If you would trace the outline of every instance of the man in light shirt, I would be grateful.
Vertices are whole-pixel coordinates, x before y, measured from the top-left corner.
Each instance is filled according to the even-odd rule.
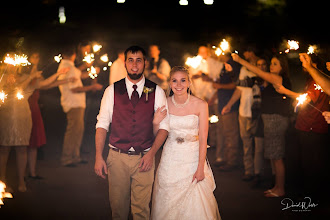
[[[111,85],[117,81],[118,81],[126,77],[127,74],[125,66],[125,58],[124,51],[120,51],[118,54],[118,58],[114,61],[110,68],[109,85]]]
[[[136,46],[132,46],[125,51],[125,65],[127,72],[127,76],[123,79],[109,86],[105,91],[101,103],[99,114],[97,118],[95,141],[96,149],[95,172],[97,175],[105,179],[103,172],[108,175],[109,189],[109,198],[112,211],[112,219],[128,219],[130,203],[133,219],[150,219],[150,213],[149,206],[154,178],[154,173],[155,165],[154,158],[157,151],[161,146],[167,137],[169,129],[169,121],[168,114],[160,124],[157,132],[153,124],[153,116],[155,111],[163,106],[167,106],[165,92],[157,85],[151,81],[145,78],[143,74],[146,62],[146,52],[140,47]],[[102,155],[106,137],[111,122],[111,129],[109,139],[109,154],[105,163]]]
[[[81,160],[80,153],[81,144],[83,136],[84,130],[84,116],[86,105],[86,97],[85,92],[90,91],[102,90],[102,85],[97,83],[92,85],[87,86],[83,86],[81,79],[81,77],[87,77],[89,76],[82,76],[81,70],[75,67],[74,62],[76,57],[76,53],[74,47],[69,47],[62,51],[63,58],[59,64],[58,71],[63,68],[69,68],[67,74],[59,76],[58,80],[68,79],[74,77],[76,80],[70,83],[58,86],[61,93],[61,103],[63,110],[66,114],[67,120],[67,125],[65,133],[61,159],[61,165],[68,167],[75,167],[77,163],[86,163],[86,161]]]

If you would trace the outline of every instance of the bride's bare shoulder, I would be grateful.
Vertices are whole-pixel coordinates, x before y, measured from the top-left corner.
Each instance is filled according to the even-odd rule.
[[[195,96],[191,95],[191,98],[190,98],[193,104],[200,106],[203,105],[201,106],[207,105],[207,102]]]

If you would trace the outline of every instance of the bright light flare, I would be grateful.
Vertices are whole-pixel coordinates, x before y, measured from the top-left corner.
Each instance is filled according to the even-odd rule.
[[[84,56],[83,61],[89,64],[91,64],[95,59],[94,58],[94,54],[92,53],[89,54],[85,53],[85,58]]]
[[[6,98],[7,98],[7,94],[2,90],[0,93],[0,100],[3,104]]]
[[[214,2],[214,0],[204,0],[204,4],[208,5],[212,5]]]
[[[7,64],[9,64],[15,66],[24,66],[31,65],[31,64],[28,60],[28,59],[27,55],[22,54],[22,55],[13,54],[15,55],[13,56],[9,56],[11,55],[7,54],[3,62]]]
[[[8,192],[5,191],[6,187],[6,184],[4,182],[0,181],[0,209],[2,204],[3,206],[4,204],[3,199],[8,198],[13,198],[12,194]]]
[[[218,57],[219,56],[223,53],[221,49],[220,48],[216,48],[215,53]]]
[[[294,40],[288,40],[287,45],[288,43],[289,50],[298,50],[299,48],[299,42]]]
[[[54,56],[54,60],[58,63],[61,63],[59,62],[63,59],[62,58],[61,54],[60,54],[56,56]]]
[[[198,55],[199,56],[192,57],[188,57],[185,63],[186,65],[191,67],[195,69],[200,65],[203,59],[202,57]]]
[[[317,49],[316,45],[310,45],[308,48],[307,54],[314,54],[315,53]]]
[[[16,94],[17,99],[20,100],[24,98],[24,96],[21,91],[18,91]]]
[[[321,90],[319,91],[323,92],[323,90],[320,85],[314,83],[315,89],[316,90]]]
[[[296,98],[296,99],[298,102],[296,106],[297,107],[303,104],[304,104],[304,103],[307,99],[307,95],[309,94],[305,93],[301,95]]]
[[[223,39],[221,43],[220,44],[220,48],[223,52],[229,50],[230,46],[228,41],[224,39]]]
[[[108,54],[105,54],[101,56],[100,59],[101,61],[105,62],[105,63],[109,61]]]
[[[212,123],[216,123],[220,120],[219,119],[217,115],[213,115],[209,117],[209,118],[210,123],[214,124]]]
[[[100,50],[102,47],[102,45],[96,44],[94,44],[93,47],[93,52],[95,53],[99,51],[100,51]]]
[[[188,4],[188,0],[179,0],[179,4],[183,6],[189,5]]]
[[[89,71],[89,76],[91,79],[95,79],[98,75],[95,67],[93,66],[92,65]]]

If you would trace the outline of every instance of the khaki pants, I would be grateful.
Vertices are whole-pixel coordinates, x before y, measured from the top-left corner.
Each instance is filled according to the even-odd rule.
[[[218,121],[219,126],[217,126],[217,142],[216,157],[221,159],[225,161],[229,166],[236,166],[238,163],[238,158],[239,136],[238,111],[236,111],[223,115],[219,115],[219,123]]]
[[[67,125],[64,137],[64,141],[63,146],[61,160],[62,165],[65,165],[73,163],[77,163],[81,161],[80,154],[81,143],[82,141],[84,130],[84,116],[85,108],[72,108],[66,113],[67,119]]]
[[[150,210],[149,206],[154,178],[155,160],[152,169],[146,172],[140,172],[139,166],[141,159],[141,155],[129,155],[117,152],[110,149],[107,161],[108,172],[109,190],[109,198],[112,211],[112,220],[127,220],[129,212],[129,205],[131,202],[131,210],[134,220],[148,220],[150,217]]]

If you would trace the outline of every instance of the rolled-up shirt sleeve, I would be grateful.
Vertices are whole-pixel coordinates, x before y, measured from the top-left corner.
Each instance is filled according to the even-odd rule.
[[[114,102],[114,85],[110,85],[105,91],[102,98],[100,108],[99,113],[97,116],[96,130],[98,128],[103,128],[108,131],[109,131],[109,126],[112,121],[113,110]]]
[[[155,101],[154,108],[155,112],[158,108],[160,108],[165,105],[166,107],[167,112],[167,116],[160,122],[159,129],[163,129],[169,131],[170,131],[169,124],[169,113],[168,108],[167,101],[165,93],[163,89],[157,85],[155,93]]]

